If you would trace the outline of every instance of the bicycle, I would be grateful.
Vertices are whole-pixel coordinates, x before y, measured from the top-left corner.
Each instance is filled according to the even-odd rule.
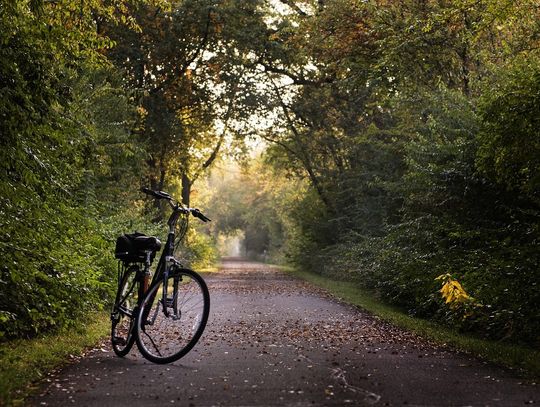
[[[155,363],[169,363],[177,360],[184,356],[193,348],[200,338],[205,328],[209,316],[210,300],[208,289],[204,279],[194,271],[186,268],[174,257],[174,252],[187,232],[189,214],[205,222],[211,221],[197,209],[186,207],[165,192],[141,188],[142,192],[155,198],[166,200],[173,211],[168,220],[168,237],[154,274],[151,279],[150,268],[157,252],[161,249],[161,242],[155,237],[136,232],[132,234],[124,234],[116,240],[115,257],[119,260],[118,271],[118,288],[111,315],[111,341],[114,352],[121,357],[127,355],[135,342],[142,355],[147,359]]]

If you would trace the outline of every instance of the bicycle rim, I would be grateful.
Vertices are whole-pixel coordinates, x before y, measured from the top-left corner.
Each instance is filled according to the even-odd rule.
[[[204,330],[208,319],[210,301],[207,287],[203,279],[195,272],[185,269],[179,269],[169,274],[166,281],[162,279],[150,288],[145,297],[138,312],[136,323],[136,336],[138,348],[145,358],[155,363],[169,363],[179,359],[188,353],[198,341]],[[163,293],[165,286],[167,297],[164,302]]]
[[[135,341],[134,332],[134,320],[138,294],[138,286],[136,278],[136,271],[127,269],[124,274],[121,281],[111,316],[112,323],[111,332],[111,342],[113,350],[118,356],[122,357],[128,354],[132,347]]]

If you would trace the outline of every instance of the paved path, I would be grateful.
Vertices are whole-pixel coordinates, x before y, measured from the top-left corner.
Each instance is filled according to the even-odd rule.
[[[49,377],[40,395],[29,401],[29,405],[66,406],[161,406],[170,405],[193,406],[266,406],[278,405],[299,406],[344,405],[368,406],[521,406],[540,403],[540,387],[532,384],[523,384],[504,370],[486,365],[473,359],[447,351],[389,325],[357,309],[337,302],[320,290],[263,265],[231,259],[224,262],[221,272],[207,276],[212,302],[210,320],[202,340],[191,353],[181,360],[169,365],[154,365],[144,360],[135,349],[125,358],[117,358],[110,349],[108,343],[91,351],[83,358]]]

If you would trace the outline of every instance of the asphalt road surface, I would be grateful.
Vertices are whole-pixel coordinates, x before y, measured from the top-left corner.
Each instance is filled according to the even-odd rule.
[[[338,302],[321,290],[264,265],[235,259],[224,260],[220,273],[206,274],[211,296],[211,314],[205,333],[197,346],[183,359],[168,365],[155,365],[143,359],[135,347],[126,358],[117,358],[106,342],[47,378],[39,394],[27,401],[30,406],[163,406],[170,405],[193,406],[318,406],[329,405],[382,406],[520,406],[540,404],[540,387],[531,382],[524,382],[508,371],[439,347],[383,322],[359,309]]]

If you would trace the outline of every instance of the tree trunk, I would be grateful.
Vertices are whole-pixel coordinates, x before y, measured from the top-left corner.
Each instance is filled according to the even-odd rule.
[[[182,174],[182,200],[183,204],[189,207],[190,203],[190,197],[192,182],[188,176],[187,174]]]
[[[166,170],[161,163],[158,164],[154,158],[152,158],[146,161],[149,168],[149,172],[148,179],[150,184],[149,186],[151,190],[159,191],[163,189],[166,175]],[[153,203],[154,208],[158,209],[158,215],[153,219],[155,222],[159,222],[165,218],[165,207],[161,200],[155,199]],[[159,173],[159,177],[157,177],[157,173]]]

